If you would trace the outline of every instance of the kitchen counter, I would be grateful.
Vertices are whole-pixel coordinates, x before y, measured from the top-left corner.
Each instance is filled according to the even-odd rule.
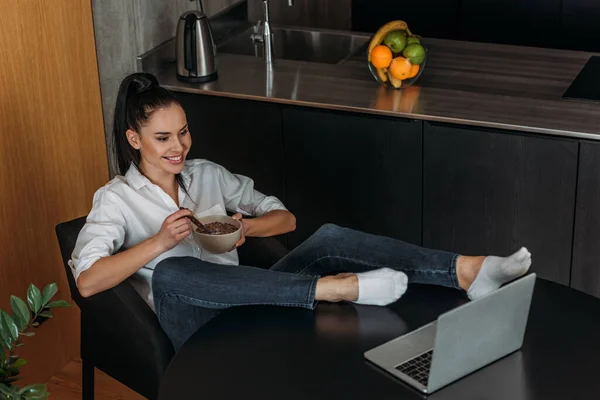
[[[356,57],[338,65],[313,63],[279,59],[268,69],[262,59],[250,56],[223,54],[218,55],[218,81],[204,84],[189,84],[177,80],[174,62],[162,63],[148,60],[159,53],[170,54],[166,49],[173,43],[166,43],[160,51],[143,56],[140,62],[140,69],[156,74],[160,83],[174,91],[229,97],[405,118],[529,132],[533,133],[600,140],[600,103],[561,99],[562,95],[593,53],[432,39],[422,40],[428,50],[427,66],[416,86],[400,90],[379,86],[370,75],[365,60]]]

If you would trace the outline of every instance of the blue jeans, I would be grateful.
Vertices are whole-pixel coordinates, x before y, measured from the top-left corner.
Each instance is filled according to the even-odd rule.
[[[268,269],[263,269],[245,266],[227,266],[211,263],[192,257],[174,257],[163,260],[156,266],[152,280],[155,309],[161,325],[171,340],[176,350],[200,327],[218,314],[219,310],[242,305],[273,305],[314,309],[316,283],[321,275],[345,272],[362,272],[387,267],[404,272],[412,283],[431,284],[459,288],[456,272],[456,261],[459,255],[443,251],[427,249],[390,238],[370,234],[330,224],[326,224],[304,242]]]

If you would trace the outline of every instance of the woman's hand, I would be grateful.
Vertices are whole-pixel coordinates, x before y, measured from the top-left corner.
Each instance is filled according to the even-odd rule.
[[[170,250],[176,246],[181,241],[187,237],[191,232],[191,221],[185,217],[193,215],[189,209],[181,209],[167,217],[164,221],[158,233],[154,237],[154,239],[163,252]]]
[[[233,219],[238,220],[242,224],[242,228],[241,230],[242,234],[240,239],[231,250],[233,250],[239,247],[245,243],[245,239],[247,227],[246,221],[243,220],[243,217],[241,213],[237,213],[232,216]]]

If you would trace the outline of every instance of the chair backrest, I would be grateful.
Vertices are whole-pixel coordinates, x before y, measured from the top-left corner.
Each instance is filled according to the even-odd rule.
[[[81,296],[79,292],[73,275],[68,264],[72,254],[78,235],[85,223],[86,219],[85,216],[74,220],[57,225],[56,229],[56,233],[58,240],[60,249],[72,299],[79,306],[83,298]]]
[[[85,223],[85,216],[77,219],[57,225],[56,231],[73,301],[78,305],[81,311],[81,358],[92,361],[95,366],[127,386],[150,399],[156,398],[160,380],[174,354],[174,349],[169,339],[162,329],[155,314],[127,280],[115,287],[84,299],[79,293],[68,262],[71,257],[79,232]]]

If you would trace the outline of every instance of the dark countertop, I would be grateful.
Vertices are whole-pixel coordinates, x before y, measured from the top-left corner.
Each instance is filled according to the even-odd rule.
[[[249,56],[222,54],[218,56],[219,81],[205,84],[189,84],[177,80],[174,63],[162,63],[157,69],[145,68],[142,62],[140,68],[156,73],[160,83],[175,91],[230,97],[415,119],[522,131],[544,134],[600,140],[600,103],[561,99],[562,95],[593,53],[432,39],[423,39],[428,51],[427,65],[417,85],[403,90],[379,87],[370,74],[364,60],[354,58],[338,65],[312,63],[278,59],[269,72],[262,59]]]

